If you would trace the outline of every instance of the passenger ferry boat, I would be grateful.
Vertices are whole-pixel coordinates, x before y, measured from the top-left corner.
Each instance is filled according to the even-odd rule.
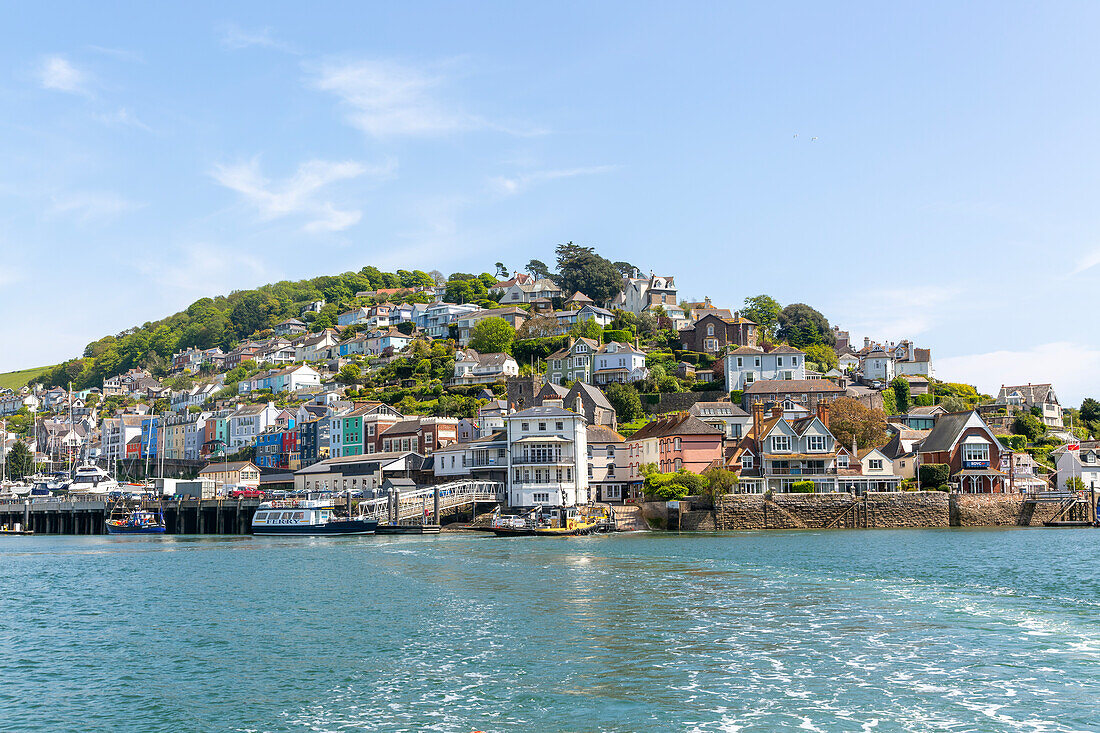
[[[361,515],[355,517],[337,514],[332,500],[305,499],[272,501],[260,504],[253,516],[251,528],[254,535],[286,535],[309,536],[374,534],[378,520]]]
[[[118,518],[112,517],[107,519],[105,523],[108,534],[116,535],[147,534],[163,534],[167,531],[162,512],[153,512],[145,510],[132,510]]]
[[[565,507],[545,509],[539,506],[521,515],[495,515],[489,528],[496,536],[570,536],[591,534],[609,530],[611,526],[611,516],[609,507],[600,505],[581,507]]]

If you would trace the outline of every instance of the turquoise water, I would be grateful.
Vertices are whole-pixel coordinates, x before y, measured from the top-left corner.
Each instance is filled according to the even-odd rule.
[[[742,532],[719,536],[662,534],[562,539],[461,536],[335,539],[31,537],[1,537],[0,730],[222,731],[769,731],[773,730],[1056,731],[1100,729],[1100,579],[1094,559],[1100,532],[1089,530]]]

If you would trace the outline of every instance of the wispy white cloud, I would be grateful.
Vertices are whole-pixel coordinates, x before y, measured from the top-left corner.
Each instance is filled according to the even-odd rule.
[[[1091,269],[1100,264],[1100,248],[1096,248],[1080,257],[1075,268],[1071,271],[1070,275],[1076,275]]]
[[[268,220],[291,216],[302,216],[308,220],[303,229],[310,232],[340,231],[357,223],[361,217],[361,211],[338,208],[333,202],[319,199],[318,194],[326,187],[339,181],[357,178],[369,172],[380,177],[392,170],[392,166],[370,167],[355,161],[334,162],[314,160],[301,164],[294,175],[280,182],[273,182],[262,176],[258,158],[248,162],[232,165],[216,165],[211,174],[218,183],[240,194]]]
[[[982,393],[996,394],[1002,384],[1052,383],[1063,405],[1077,405],[1084,397],[1097,395],[1096,375],[1100,373],[1100,347],[1067,341],[1058,341],[1021,349],[1010,349],[935,359],[936,374],[942,378],[976,385]]]
[[[73,65],[63,55],[52,55],[44,58],[38,70],[38,78],[43,88],[58,91],[75,94],[90,95],[88,87],[90,79],[86,73]]]
[[[349,62],[330,62],[305,66],[314,88],[336,95],[348,110],[348,122],[365,133],[377,137],[412,136],[432,136],[481,129],[489,129],[520,136],[542,134],[544,130],[493,121],[465,112],[456,104],[443,99],[447,78],[437,71],[386,61],[361,60]]]
[[[125,49],[106,47],[93,44],[86,46],[87,50],[122,61],[134,63],[144,63],[144,57],[138,52]]]
[[[99,191],[80,191],[54,196],[49,211],[57,215],[72,215],[85,222],[109,220],[125,213],[141,208],[142,204],[130,200],[116,193]]]
[[[292,47],[276,38],[273,31],[269,26],[257,29],[243,29],[234,24],[225,24],[219,28],[220,42],[226,49],[239,50],[254,47],[268,48],[289,53],[298,53]]]
[[[548,181],[608,173],[618,169],[613,164],[565,169],[537,171],[510,176],[502,176],[494,177],[490,181],[494,188],[504,194],[509,195],[520,193],[534,185]]]
[[[92,114],[96,119],[105,124],[115,126],[133,127],[148,132],[152,131],[150,127],[137,117],[129,110],[129,109],[121,107],[112,112],[101,112]]]

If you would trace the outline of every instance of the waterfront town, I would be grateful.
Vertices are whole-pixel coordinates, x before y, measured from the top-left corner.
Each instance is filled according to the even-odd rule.
[[[495,274],[363,271],[202,300],[174,317],[92,343],[83,356],[0,392],[4,480],[71,472],[76,465],[95,464],[120,483],[170,476],[197,480],[208,499],[240,492],[344,492],[373,497],[397,480],[421,487],[463,480],[495,482],[510,508],[634,503],[739,494],[850,494],[935,490],[958,494],[1072,495],[1100,483],[1100,444],[1091,433],[1100,409],[1089,399],[1079,409],[1063,408],[1051,383],[1004,385],[994,396],[939,378],[930,348],[899,333],[853,338],[805,303],[782,306],[764,294],[737,304],[681,300],[674,273],[659,274],[601,258],[593,249],[570,244],[558,247],[558,274],[537,260],[511,272],[498,262]]]

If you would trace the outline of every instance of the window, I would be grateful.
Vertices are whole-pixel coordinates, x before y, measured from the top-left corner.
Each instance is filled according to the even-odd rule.
[[[676,437],[675,439],[674,437],[674,450],[680,450],[681,448],[681,439],[680,437]]]
[[[594,472],[593,464],[588,464],[588,478],[593,478]]]
[[[676,458],[674,462],[674,470],[677,471],[681,470],[682,466],[682,460],[678,458]]]
[[[743,366],[743,357],[737,357],[736,360],[736,364],[738,368],[739,368]]]
[[[821,452],[826,450],[826,436],[812,435],[808,437],[808,449],[812,452]]]
[[[557,421],[555,424],[555,428],[557,431],[561,431],[564,429],[564,425],[563,421]]]
[[[793,366],[797,366],[797,356],[792,356],[791,361],[791,365]]]
[[[546,423],[541,421],[538,425],[538,430],[544,432],[546,429]]]
[[[772,444],[772,452],[789,452],[791,448],[791,441],[789,436],[773,436],[771,440]]]
[[[839,454],[836,459],[836,463],[838,468],[846,469],[849,465],[849,458],[847,454]]]
[[[606,457],[613,460],[615,453],[615,449],[614,445],[608,445],[606,451]]]
[[[783,365],[783,357],[778,355],[777,360],[777,366],[782,367]]]
[[[760,366],[760,357],[755,357],[755,365],[758,369]]]
[[[529,423],[525,422],[521,423],[521,430],[527,432],[525,431],[529,431]]]
[[[968,443],[963,445],[963,462],[988,462],[989,458],[989,445],[985,443],[980,444]]]
[[[883,465],[883,461],[880,459],[869,459],[869,470],[876,471],[882,470]]]
[[[540,503],[548,503],[550,499],[549,498],[549,493],[543,493],[537,492],[532,494],[533,501]]]
[[[752,469],[754,465],[754,456],[750,453],[742,454],[741,463],[743,469]]]
[[[714,334],[714,325],[712,324],[708,324],[707,329],[707,335],[709,336],[713,336]]]

